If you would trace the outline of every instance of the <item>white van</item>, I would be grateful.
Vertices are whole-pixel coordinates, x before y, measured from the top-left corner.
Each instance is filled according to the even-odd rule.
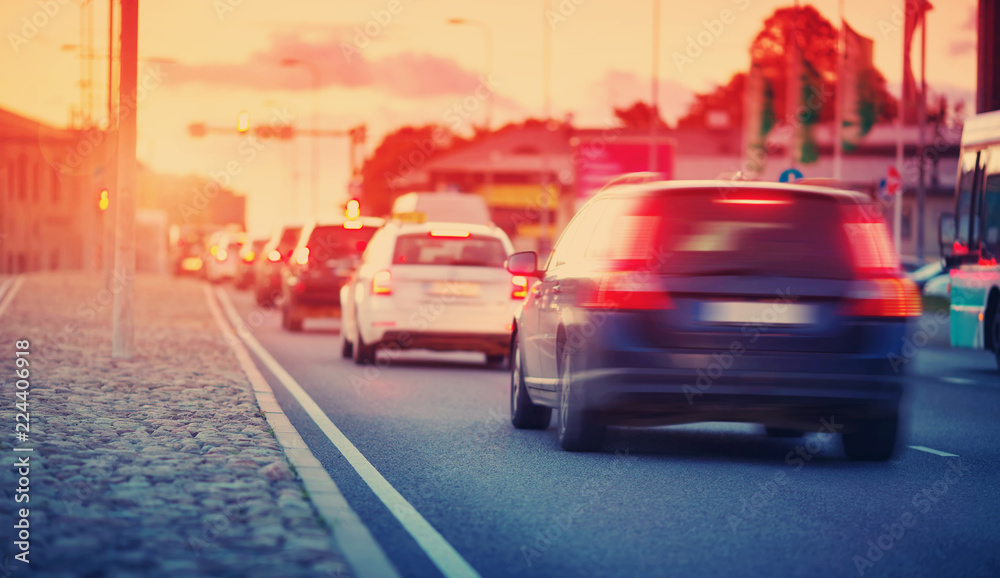
[[[473,193],[447,192],[411,192],[398,197],[393,205],[391,218],[399,221],[420,223],[429,222],[464,223],[484,225],[492,225],[489,208],[482,197]]]

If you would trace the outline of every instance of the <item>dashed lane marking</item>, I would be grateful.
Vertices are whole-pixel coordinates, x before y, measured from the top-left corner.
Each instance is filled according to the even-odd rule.
[[[937,450],[923,446],[911,445],[910,444],[909,448],[924,452],[943,457],[960,457],[956,454]]]

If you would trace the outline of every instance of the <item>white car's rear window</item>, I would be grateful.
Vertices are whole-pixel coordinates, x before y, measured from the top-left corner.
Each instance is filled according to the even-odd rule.
[[[425,233],[402,235],[397,239],[393,260],[393,264],[498,267],[502,269],[507,256],[503,243],[495,237],[479,236],[472,235],[465,237],[434,236]]]

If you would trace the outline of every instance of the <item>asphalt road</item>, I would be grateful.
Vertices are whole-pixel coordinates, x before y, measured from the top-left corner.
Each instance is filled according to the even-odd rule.
[[[554,426],[543,432],[514,430],[509,422],[507,371],[487,368],[479,354],[404,353],[386,367],[365,371],[339,356],[337,321],[308,321],[302,334],[281,331],[278,313],[255,308],[248,293],[226,290],[261,344],[308,393],[355,446],[481,576],[1000,576],[1000,451],[1000,376],[989,353],[923,346],[906,365],[913,376],[908,395],[906,432],[896,459],[882,464],[848,462],[835,435],[813,434],[797,440],[768,439],[757,425],[723,424],[641,429],[611,429],[604,453],[572,454],[559,450]],[[435,564],[268,369],[259,364],[287,415],[404,576],[441,576]]]

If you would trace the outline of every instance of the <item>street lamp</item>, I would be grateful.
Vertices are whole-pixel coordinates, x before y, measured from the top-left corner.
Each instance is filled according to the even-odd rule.
[[[659,57],[660,29],[660,0],[653,0],[653,12],[652,19],[653,25],[651,91],[650,116],[649,172],[658,172],[657,125],[659,120],[658,107]]]
[[[312,75],[313,85],[312,105],[313,111],[313,117],[312,166],[312,210],[313,218],[318,218],[319,206],[319,128],[318,95],[320,83],[320,73],[318,67],[313,63],[293,58],[281,59],[280,65],[288,67],[299,66],[307,68]]]
[[[461,18],[453,18],[446,20],[449,25],[467,25],[479,28],[483,32],[485,47],[485,52],[486,80],[489,81],[492,75],[493,69],[493,41],[492,32],[489,26],[484,22],[477,20]],[[493,98],[493,94],[491,90],[487,97],[485,113],[485,128],[487,132],[491,129]]]

